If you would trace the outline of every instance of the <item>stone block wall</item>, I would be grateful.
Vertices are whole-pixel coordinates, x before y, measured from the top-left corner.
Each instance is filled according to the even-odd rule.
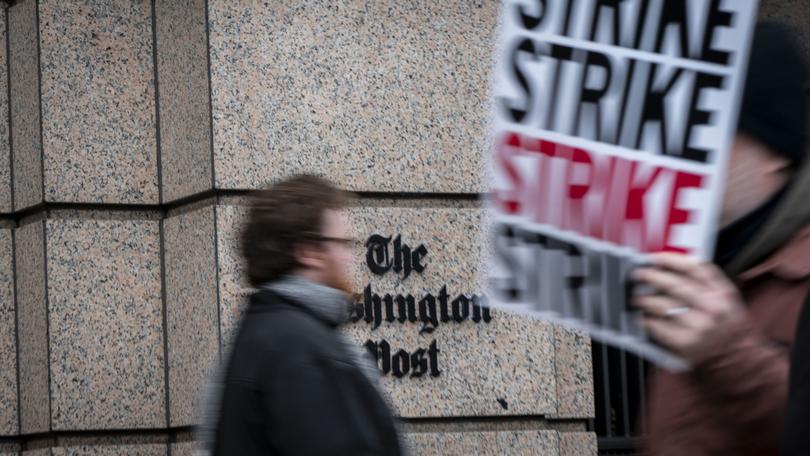
[[[358,245],[354,283],[372,299],[391,297],[391,312],[361,303],[346,333],[360,345],[377,347],[384,387],[415,454],[487,454],[596,455],[596,438],[586,425],[595,412],[589,338],[542,322],[481,308],[480,270],[483,175],[492,44],[497,28],[497,0],[398,1],[388,0],[295,1],[287,0],[21,0],[2,3],[0,25],[0,454],[51,455],[191,455],[201,387],[211,367],[227,349],[248,292],[237,241],[250,192],[285,176],[304,171],[318,173],[359,194],[350,214],[357,239],[386,239],[393,255],[395,239],[413,249],[423,246],[422,271],[373,273],[367,265],[365,248]],[[761,17],[786,18],[807,34],[810,8],[802,1],[762,0]]]

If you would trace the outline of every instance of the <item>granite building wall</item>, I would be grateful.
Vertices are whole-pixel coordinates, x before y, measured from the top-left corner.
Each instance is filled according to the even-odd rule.
[[[246,211],[246,195],[266,183],[300,171],[317,172],[360,195],[351,213],[357,238],[388,237],[392,256],[394,237],[414,250],[423,245],[422,271],[372,273],[359,246],[354,281],[373,298],[430,299],[447,305],[447,317],[428,325],[418,316],[369,314],[364,305],[346,332],[359,344],[377,344],[381,367],[388,367],[383,384],[415,454],[487,454],[596,455],[596,437],[586,426],[594,411],[589,338],[579,333],[495,311],[486,315],[477,305],[480,246],[482,153],[486,140],[488,79],[499,3],[493,0],[400,1],[386,0],[297,1],[287,0],[21,0],[1,3],[0,41],[0,455],[114,454],[179,455],[192,453],[200,387],[209,368],[226,350],[247,292],[236,238]],[[810,17],[810,9],[802,1],[763,1],[763,15],[787,18],[803,26]]]

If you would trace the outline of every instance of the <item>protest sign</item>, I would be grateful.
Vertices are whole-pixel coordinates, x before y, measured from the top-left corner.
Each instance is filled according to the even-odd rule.
[[[711,257],[721,202],[728,151],[735,131],[748,54],[756,14],[757,0],[504,0],[494,76],[493,146],[489,158],[491,186],[489,235],[494,255],[488,270],[491,305],[586,329],[598,340],[613,344],[675,369],[684,364],[648,339],[627,299],[632,292],[628,274],[648,253],[664,251],[684,253],[707,260]]]

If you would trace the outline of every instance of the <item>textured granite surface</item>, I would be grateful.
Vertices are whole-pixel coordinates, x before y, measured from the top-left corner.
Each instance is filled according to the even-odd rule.
[[[247,208],[239,206],[218,206],[216,210],[219,288],[220,298],[220,326],[223,357],[227,353],[244,306],[245,300],[251,290],[245,278],[245,268],[239,247],[239,240],[243,221],[247,214]]]
[[[164,216],[170,218],[188,213],[197,211],[199,209],[210,206],[215,206],[222,195],[205,198],[176,206],[170,206]]]
[[[484,456],[519,455],[559,456],[559,437],[556,431],[518,431],[516,432],[470,432],[448,433],[429,433],[407,434],[406,439],[413,455],[467,456],[469,455]]]
[[[418,348],[427,348],[435,340],[440,351],[438,359],[442,374],[435,378],[426,375],[418,378],[385,376],[383,383],[398,412],[405,417],[444,416],[542,415],[556,410],[553,339],[553,328],[545,323],[501,312],[492,312],[491,323],[473,322],[470,317],[459,323],[455,321],[441,322],[433,333],[420,333],[422,323],[383,322],[377,329],[363,320],[349,326],[349,333],[358,342],[387,340],[393,351],[401,349],[412,353]],[[421,262],[424,267],[423,273],[413,272],[408,278],[391,270],[381,277],[372,273],[366,263],[366,249],[359,245],[354,255],[357,259],[354,282],[359,289],[370,283],[373,292],[381,296],[387,293],[413,295],[417,305],[426,293],[434,294],[439,308],[440,290],[446,285],[449,317],[454,318],[452,301],[460,294],[468,296],[482,293],[477,281],[481,253],[479,237],[483,211],[478,209],[357,208],[351,211],[356,238],[364,242],[373,234],[392,237],[392,244],[397,235],[413,250],[423,243],[427,253]],[[394,256],[394,246],[389,245],[389,254]]]
[[[399,415],[407,417],[495,415],[538,415],[555,413],[557,409],[553,327],[545,323],[494,311],[490,323],[441,321],[433,333],[420,333],[421,323],[383,322],[376,330],[363,320],[349,326],[348,332],[359,345],[369,340],[385,340],[392,346],[392,354],[401,348],[413,354],[418,348],[427,349],[434,340],[440,352],[437,357],[441,374],[437,377],[430,376],[395,378],[390,375],[384,378],[383,385]],[[462,293],[469,297],[480,291],[476,284],[479,254],[478,235],[483,211],[479,209],[419,208],[354,208],[350,212],[357,239],[364,241],[371,235],[395,236],[401,234],[403,242],[415,248],[424,243],[428,253],[421,263],[426,267],[422,274],[414,272],[406,280],[392,271],[383,276],[374,276],[365,264],[366,251],[360,244],[356,248],[353,281],[360,292],[369,283],[373,293],[411,294],[419,300],[427,293],[433,294],[438,302],[441,289],[445,286],[450,302]],[[243,267],[237,248],[238,234],[246,209],[241,207],[218,207],[218,225],[221,305],[223,340],[233,329],[248,290],[242,279]]]
[[[419,324],[406,324],[406,328],[384,324],[375,330],[365,323],[359,323],[350,327],[349,332],[359,346],[370,340],[377,342],[384,340],[390,344],[392,353],[401,349],[411,354],[418,349],[427,349],[434,340],[440,350],[438,361],[441,374],[436,378],[426,375],[419,378],[384,376],[383,386],[398,415],[405,417],[524,415],[538,415],[554,413],[556,405],[554,373],[551,360],[553,343],[549,326],[542,322],[528,321],[517,316],[500,312],[492,314],[492,322],[488,324],[476,324],[469,322],[458,324],[452,322],[442,325],[432,334],[419,335]]]
[[[18,456],[19,454],[20,445],[18,443],[4,442],[0,444],[0,456]]]
[[[160,138],[162,173],[162,189],[164,201],[170,201],[212,188],[212,159],[210,147],[211,133],[210,122],[206,22],[206,0],[157,0],[155,4],[157,65],[160,119]]]
[[[21,455],[26,456],[53,456],[51,449],[45,448],[43,449],[38,449],[22,451]]]
[[[127,455],[142,456],[155,456],[167,454],[168,435],[161,433],[144,433],[142,434],[117,435],[91,434],[79,434],[59,436],[56,444],[52,445],[54,456],[80,455],[97,456],[123,456]]]
[[[218,358],[219,338],[215,246],[215,223],[213,207],[206,207],[193,212],[167,219],[164,223],[168,354],[170,426],[186,426],[196,424],[199,393],[211,365]]]
[[[130,208],[98,209],[93,209],[84,207],[72,208],[51,207],[48,211],[49,218],[54,219],[68,219],[85,220],[108,221],[145,220],[158,222],[161,218],[161,208],[153,206],[150,210],[134,210]]]
[[[48,313],[45,280],[45,263],[44,222],[36,221],[18,228],[15,232],[16,292],[18,311],[20,402],[20,419],[22,434],[40,433],[50,431]]]
[[[591,418],[595,417],[594,395],[593,372],[590,337],[582,332],[561,327],[555,325],[556,366],[558,409],[554,416],[560,418]]]
[[[597,456],[597,439],[595,433],[585,432],[579,432],[575,433],[559,433],[560,443],[560,456]]]
[[[161,296],[159,223],[155,221],[53,219],[48,221],[48,285],[49,289],[53,424],[55,430],[153,428],[166,426],[163,327]]]
[[[40,129],[40,108],[37,33],[37,0],[23,0],[8,9],[9,18],[9,79],[11,94],[10,100],[11,110],[11,132],[13,148],[13,169],[14,203],[15,211],[43,202],[42,151]]]
[[[124,203],[158,203],[158,196],[154,78],[150,2],[122,0],[88,0],[80,2],[67,2],[59,0],[39,0],[42,89],[42,118],[46,197],[48,201]]]
[[[548,430],[558,432],[585,432],[588,424],[584,421],[566,420],[550,420],[544,416],[537,416],[524,416],[506,417],[502,416],[484,417],[478,417],[474,420],[469,421],[456,419],[449,420],[439,419],[406,421],[400,423],[400,431],[406,433],[431,433],[464,432],[488,432]]]
[[[193,456],[196,449],[195,442],[184,442],[182,443],[175,443],[171,444],[171,452],[172,456]]]
[[[10,144],[8,116],[9,115],[8,82],[8,71],[0,71],[0,212],[12,212],[11,183],[11,165]],[[0,68],[6,69],[8,65],[7,51],[6,8],[0,9]]]
[[[17,355],[14,277],[13,258],[13,238],[11,229],[0,229],[0,436],[18,435],[17,361]]]
[[[52,451],[53,456],[163,456],[167,455],[167,446],[164,444],[153,444],[149,445],[122,445],[100,446],[87,446],[65,447],[53,448]]]
[[[67,434],[58,436],[57,441],[50,446],[54,447],[69,448],[86,447],[90,448],[138,447],[158,445],[167,443],[169,435],[159,432],[146,432],[142,433],[135,433],[121,434],[117,433],[101,434]]]
[[[229,0],[210,0],[209,11],[213,128],[217,188],[255,188],[289,173],[306,170],[324,174],[352,190],[389,191],[482,192],[481,172],[493,41],[499,2],[461,0],[404,2],[351,0],[338,3],[323,0],[313,1],[236,2]]]

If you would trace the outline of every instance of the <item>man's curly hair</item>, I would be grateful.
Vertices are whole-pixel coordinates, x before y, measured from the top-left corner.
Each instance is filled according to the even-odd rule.
[[[255,287],[278,279],[294,271],[299,265],[295,257],[294,247],[302,243],[318,241],[318,236],[322,233],[324,213],[327,209],[340,210],[347,206],[349,198],[347,193],[337,188],[327,180],[313,175],[304,174],[295,176],[275,184],[255,194],[248,218],[242,232],[241,243],[242,252],[247,264],[247,273],[250,284]]]

